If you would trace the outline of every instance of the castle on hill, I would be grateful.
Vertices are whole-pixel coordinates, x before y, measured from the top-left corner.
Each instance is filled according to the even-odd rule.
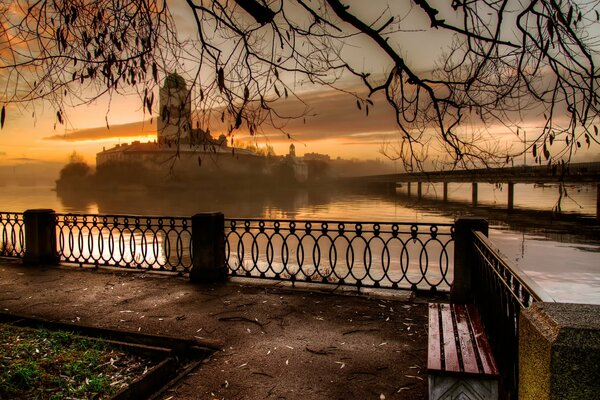
[[[192,127],[191,118],[191,99],[190,92],[183,77],[174,72],[166,77],[159,93],[159,111],[157,135],[156,140],[145,143],[137,141],[117,145],[109,149],[104,149],[96,155],[96,164],[98,171],[134,166],[157,176],[163,176],[168,173],[184,180],[206,179],[215,175],[240,178],[246,175],[272,176],[285,172],[298,183],[308,179],[308,166],[300,159],[296,157],[294,145],[291,145],[289,155],[282,157],[261,155],[246,149],[228,146],[227,139],[223,134],[216,140],[206,131]]]

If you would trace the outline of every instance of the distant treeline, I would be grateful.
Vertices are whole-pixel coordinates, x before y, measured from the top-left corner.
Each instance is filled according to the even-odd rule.
[[[104,189],[115,186],[122,186],[133,187],[137,186],[152,187],[214,187],[236,185],[248,185],[252,186],[261,185],[279,185],[287,183],[295,183],[293,171],[289,166],[281,165],[267,175],[261,170],[246,169],[238,171],[223,170],[217,171],[204,171],[199,168],[188,170],[180,168],[172,168],[168,165],[161,169],[153,169],[141,163],[122,161],[111,161],[98,166],[95,170],[85,163],[78,161],[69,163],[60,171],[59,178],[56,182],[57,190]]]

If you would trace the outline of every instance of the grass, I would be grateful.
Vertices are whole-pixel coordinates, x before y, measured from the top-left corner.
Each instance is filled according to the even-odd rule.
[[[79,337],[67,332],[59,331],[55,332],[44,329],[29,329],[0,324],[0,399],[106,399],[146,372],[152,361],[112,348],[109,344],[101,340]]]

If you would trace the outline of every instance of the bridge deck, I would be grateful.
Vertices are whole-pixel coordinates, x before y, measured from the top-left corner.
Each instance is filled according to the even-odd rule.
[[[421,182],[478,182],[501,183],[507,182],[518,183],[550,183],[554,182],[579,183],[600,183],[600,162],[574,163],[565,167],[531,166],[466,170],[440,171],[365,176],[342,179],[349,183],[368,183]]]

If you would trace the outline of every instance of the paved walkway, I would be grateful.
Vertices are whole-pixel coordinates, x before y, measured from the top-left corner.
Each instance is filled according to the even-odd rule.
[[[84,270],[66,267],[23,267],[18,261],[0,260],[0,310],[62,322],[195,339],[222,348],[212,358],[180,382],[165,395],[165,399],[427,399],[426,357],[427,341],[427,307],[425,301],[394,300],[293,290],[271,286],[251,286],[234,283],[216,286],[196,286],[184,279],[141,273],[125,273],[106,270]]]

